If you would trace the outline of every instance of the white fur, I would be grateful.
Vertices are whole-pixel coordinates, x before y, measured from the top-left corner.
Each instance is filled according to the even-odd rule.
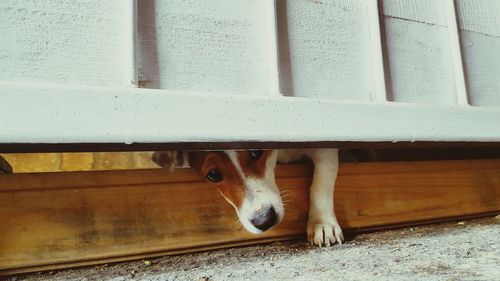
[[[341,228],[335,215],[334,208],[334,188],[338,170],[338,149],[309,149],[305,150],[275,150],[268,159],[264,178],[245,177],[243,170],[237,159],[237,155],[235,151],[225,151],[229,157],[240,175],[245,187],[245,194],[243,202],[240,208],[236,210],[241,223],[249,231],[253,233],[261,233],[262,231],[253,226],[250,221],[255,213],[265,206],[273,206],[277,212],[280,222],[284,213],[284,209],[275,180],[274,170],[276,162],[285,163],[296,161],[304,157],[310,158],[314,164],[314,173],[313,180],[310,190],[310,204],[307,229],[308,240],[311,244],[320,246],[329,246],[335,243],[341,244],[344,239]]]
[[[243,180],[245,177],[243,173],[242,169],[237,158],[237,154],[235,151],[231,150],[226,150],[228,151],[224,151],[225,153],[229,158],[233,164],[240,176],[241,176]]]
[[[307,150],[279,150],[279,155],[278,160],[283,163],[295,161],[305,156],[312,160],[314,164],[314,170],[313,181],[310,190],[310,204],[307,231],[308,240],[311,244],[321,246],[329,246],[337,242],[341,244],[344,239],[341,228],[334,213],[334,188],[338,170],[338,149],[311,149]]]
[[[277,152],[273,152],[266,162],[266,170],[264,178],[248,177],[245,176],[237,158],[237,155],[235,151],[224,151],[226,153],[238,172],[245,187],[245,193],[243,201],[239,209],[234,206],[241,223],[249,232],[257,234],[263,232],[254,226],[250,221],[256,212],[257,212],[262,208],[272,206],[275,210],[278,217],[278,223],[283,218],[284,210],[283,204],[275,180],[274,170],[277,158]]]

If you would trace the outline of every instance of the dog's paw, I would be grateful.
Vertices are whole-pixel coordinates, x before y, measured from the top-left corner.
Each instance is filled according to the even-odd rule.
[[[341,244],[344,240],[344,239],[341,227],[335,219],[321,220],[313,220],[309,219],[307,228],[307,232],[308,240],[311,245],[315,245],[320,247],[325,246],[330,246],[336,243]]]

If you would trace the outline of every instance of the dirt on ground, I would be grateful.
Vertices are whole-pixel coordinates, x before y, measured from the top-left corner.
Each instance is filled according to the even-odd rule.
[[[10,280],[28,280],[32,281],[47,280],[174,280],[214,281],[223,280],[382,280],[500,280],[500,217],[407,228],[352,236],[345,244],[326,248],[315,248],[302,241],[282,242],[249,247],[226,249],[194,254],[189,254],[137,261],[53,272],[38,273],[11,277]]]

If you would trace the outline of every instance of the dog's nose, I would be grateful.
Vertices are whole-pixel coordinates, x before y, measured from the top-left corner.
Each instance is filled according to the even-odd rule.
[[[277,223],[277,215],[275,210],[272,206],[268,208],[263,208],[257,212],[255,214],[253,218],[250,222],[257,228],[262,231],[266,231]]]

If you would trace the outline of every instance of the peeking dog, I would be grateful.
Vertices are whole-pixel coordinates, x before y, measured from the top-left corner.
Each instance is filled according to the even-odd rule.
[[[276,183],[274,170],[277,162],[286,163],[299,160],[304,157],[310,158],[314,164],[314,173],[313,180],[310,190],[310,205],[307,229],[308,240],[311,244],[321,246],[329,246],[335,243],[341,244],[344,238],[334,212],[334,187],[338,170],[338,149],[311,149],[309,150],[273,150],[211,151],[173,152],[155,152],[152,160],[160,166],[173,170],[177,166],[191,166],[197,170],[211,183],[217,188],[222,195],[235,209],[241,223],[249,232],[257,234],[265,231],[276,225],[282,220],[284,212],[284,206]]]

